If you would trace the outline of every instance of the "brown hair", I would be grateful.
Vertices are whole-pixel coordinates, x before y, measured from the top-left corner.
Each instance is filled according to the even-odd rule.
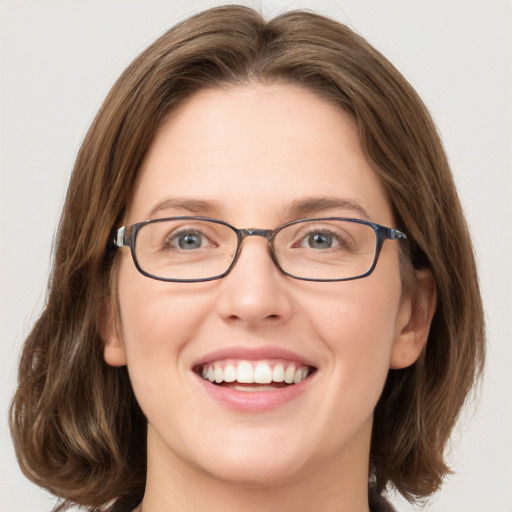
[[[439,299],[425,352],[411,368],[391,371],[375,412],[370,479],[379,493],[391,482],[409,501],[435,492],[448,470],[444,460],[444,448],[460,411],[483,363],[484,350],[483,313],[470,238],[444,151],[430,116],[412,87],[383,56],[346,26],[310,12],[289,12],[267,21],[249,7],[224,6],[201,13],[172,28],[147,49],[125,71],[110,92],[86,136],[76,161],[59,227],[53,268],[46,307],[25,343],[20,363],[19,384],[11,409],[11,428],[20,465],[28,478],[63,499],[59,510],[75,503],[92,508],[118,503],[114,508],[141,500],[145,483],[145,419],[134,398],[125,368],[111,368],[103,361],[99,322],[110,295],[113,260],[106,248],[110,232],[123,219],[140,165],[161,123],[177,105],[200,89],[257,81],[283,81],[298,84],[322,95],[352,114],[357,123],[363,150],[389,192],[398,227],[407,233],[409,244],[404,264],[432,269]]]

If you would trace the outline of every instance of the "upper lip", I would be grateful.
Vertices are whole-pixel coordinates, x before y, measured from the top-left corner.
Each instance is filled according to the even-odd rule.
[[[252,361],[261,360],[281,359],[300,364],[301,365],[316,368],[317,364],[313,361],[298,354],[291,350],[276,346],[267,345],[269,346],[251,347],[235,346],[219,349],[206,354],[193,362],[192,367],[193,368],[225,359],[236,359]]]

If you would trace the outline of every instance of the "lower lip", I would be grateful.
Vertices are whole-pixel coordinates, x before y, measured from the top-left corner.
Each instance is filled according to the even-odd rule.
[[[216,401],[225,407],[235,411],[251,413],[259,413],[272,410],[292,401],[304,393],[311,383],[313,375],[311,375],[299,383],[285,387],[272,390],[260,391],[241,391],[228,388],[213,384],[194,373],[205,391]]]

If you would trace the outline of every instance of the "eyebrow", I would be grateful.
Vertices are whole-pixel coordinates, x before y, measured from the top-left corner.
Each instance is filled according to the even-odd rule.
[[[332,197],[321,197],[307,197],[303,199],[292,201],[285,210],[289,212],[294,217],[301,217],[328,210],[337,209],[349,210],[356,213],[366,219],[370,219],[369,214],[355,199]]]
[[[370,218],[366,210],[354,199],[322,196],[320,197],[308,197],[301,199],[294,200],[283,208],[283,212],[287,215],[293,218],[298,218],[305,217],[312,214],[334,209],[339,209],[348,210],[356,213],[366,219]],[[158,202],[149,212],[149,219],[158,217],[163,212],[167,210],[175,210],[182,211],[186,214],[201,215],[208,216],[217,214],[221,209],[221,203],[217,201],[207,200],[176,196],[178,197],[167,197]]]
[[[168,210],[179,210],[185,213],[207,215],[209,215],[220,210],[220,203],[216,201],[204,200],[196,198],[174,197],[166,197],[155,205],[149,212],[149,218],[153,218],[162,212]]]

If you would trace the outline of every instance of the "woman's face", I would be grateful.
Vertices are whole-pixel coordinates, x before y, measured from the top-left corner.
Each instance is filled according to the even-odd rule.
[[[217,281],[193,283],[176,283],[153,280],[137,272],[128,249],[122,248],[118,270],[119,329],[106,335],[105,359],[112,365],[127,364],[135,394],[148,420],[148,456],[150,473],[185,469],[225,481],[264,484],[291,481],[315,473],[367,475],[372,415],[390,367],[410,365],[414,356],[406,342],[410,303],[401,299],[398,241],[385,241],[376,270],[367,278],[343,282],[306,282],[287,277],[278,271],[269,254],[267,240],[259,236],[245,239],[240,257],[229,276]],[[126,225],[148,219],[186,215],[214,217],[240,228],[273,228],[297,218],[332,216],[362,218],[393,227],[394,221],[390,204],[382,185],[362,153],[355,124],[349,115],[311,92],[289,84],[254,84],[199,92],[173,113],[160,129],[145,160],[126,219]],[[296,369],[309,368],[309,374],[300,384],[213,383],[203,378],[201,369],[235,367],[241,381],[244,367],[279,374],[293,365]]]

